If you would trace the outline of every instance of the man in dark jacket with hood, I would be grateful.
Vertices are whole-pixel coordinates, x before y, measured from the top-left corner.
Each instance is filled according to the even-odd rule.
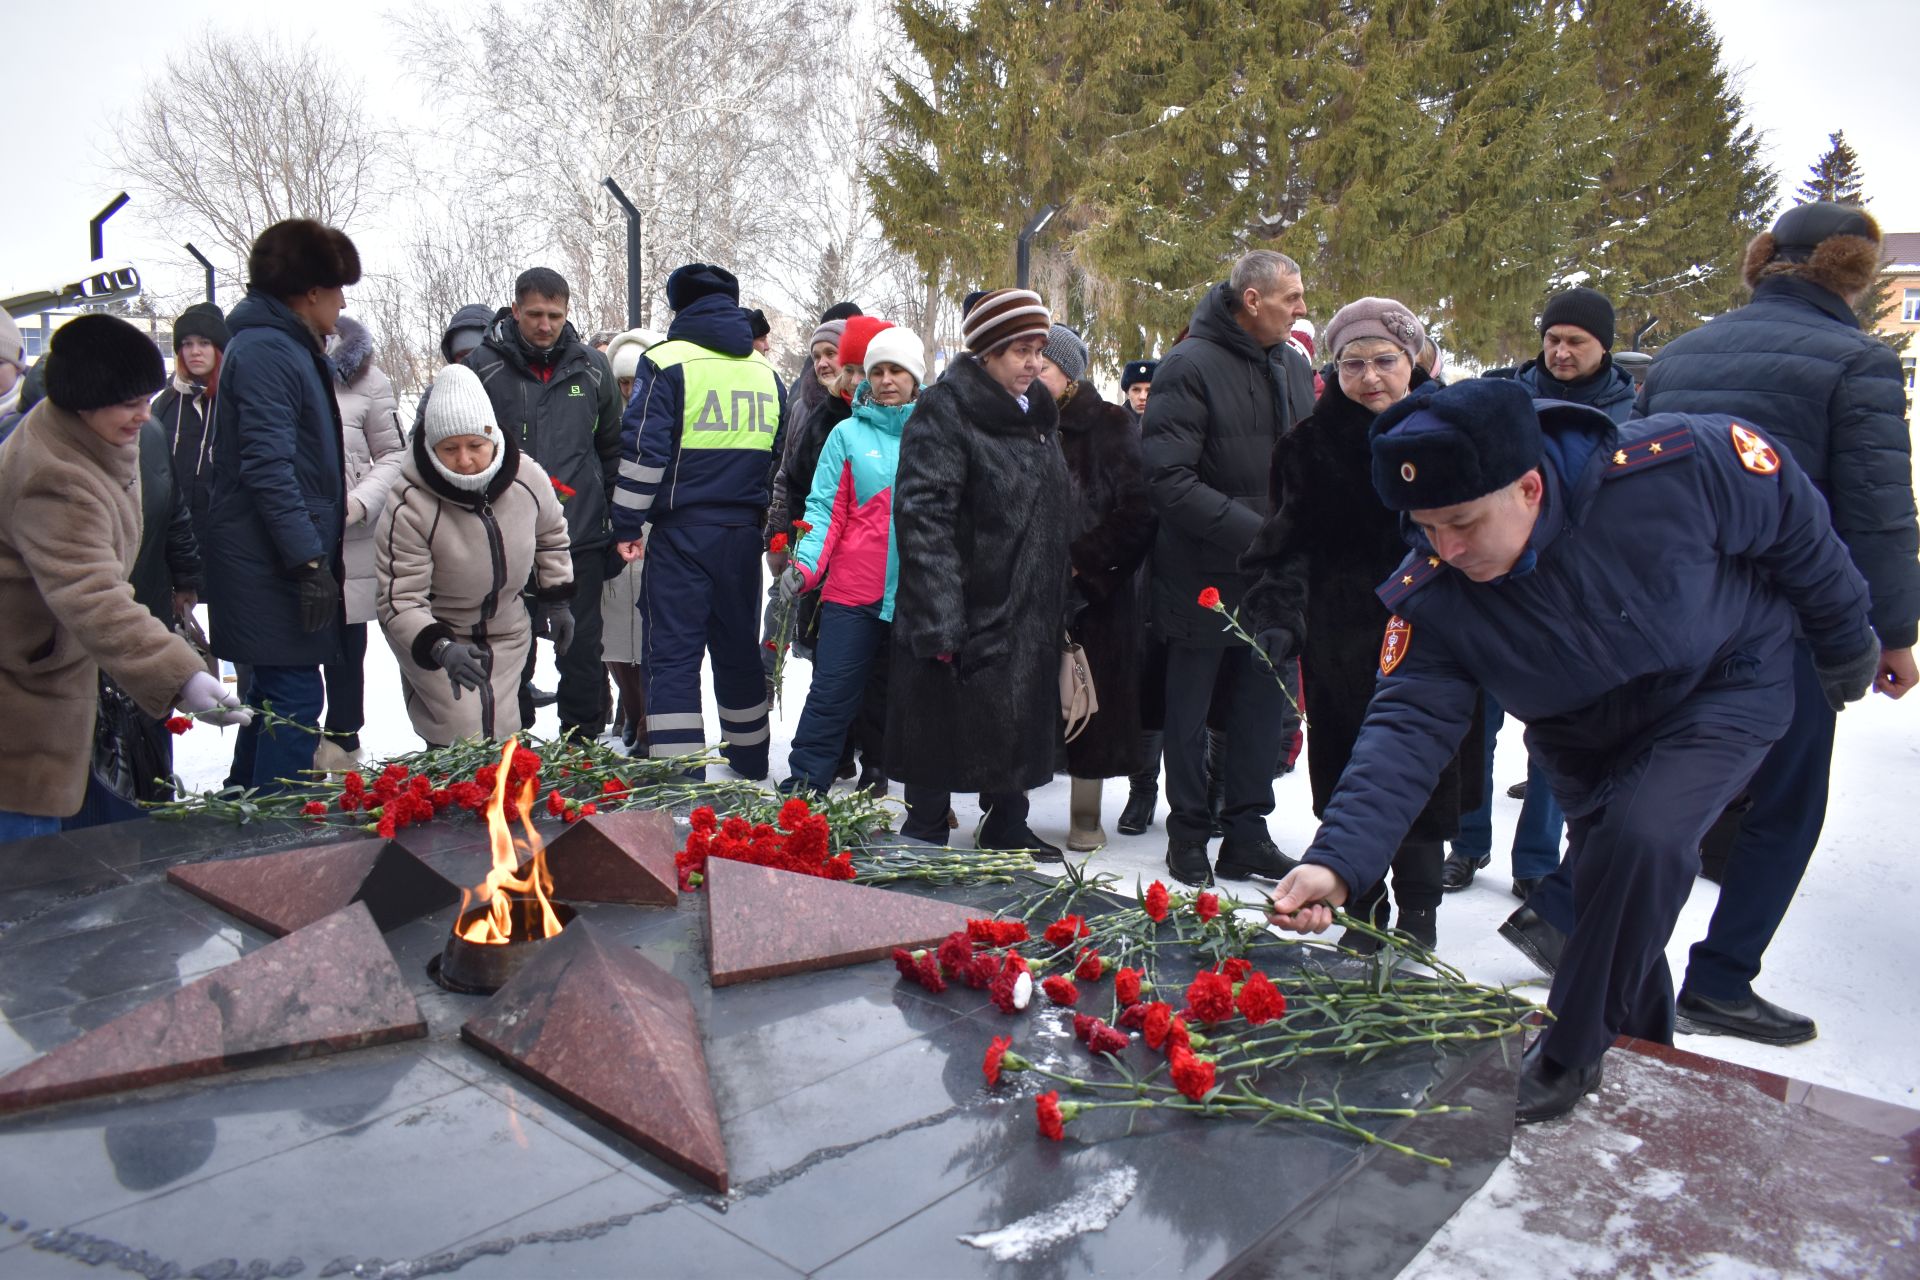
[[[1255,250],[1237,261],[1229,279],[1211,289],[1194,313],[1188,338],[1170,350],[1154,372],[1143,428],[1143,451],[1159,528],[1152,558],[1151,620],[1168,645],[1165,734],[1169,805],[1168,870],[1185,884],[1209,884],[1216,869],[1222,877],[1282,876],[1290,865],[1267,835],[1266,818],[1273,808],[1273,779],[1281,749],[1288,704],[1271,670],[1197,601],[1203,589],[1216,588],[1227,610],[1237,609],[1247,583],[1237,566],[1270,510],[1267,480],[1274,443],[1313,408],[1312,369],[1286,342],[1294,321],[1306,314],[1298,264],[1278,253]],[[1225,833],[1217,868],[1210,866],[1206,747],[1208,710],[1221,681],[1227,682],[1222,823]]]
[[[311,769],[324,693],[321,666],[340,654],[343,633],[341,545],[346,514],[342,426],[324,346],[345,306],[344,287],[360,280],[359,254],[344,232],[310,220],[293,218],[268,227],[248,255],[248,292],[227,320],[231,331],[213,411],[212,484],[202,556],[214,569],[205,585],[215,655],[246,667],[243,695],[254,708],[270,705],[276,715],[312,728],[309,732],[255,718],[237,737],[231,783],[275,790]]]
[[[558,707],[561,734],[596,738],[605,725],[607,679],[602,661],[600,600],[609,550],[608,510],[619,463],[621,405],[614,375],[604,355],[585,344],[567,318],[570,291],[566,280],[548,268],[531,268],[517,277],[514,307],[501,310],[482,342],[464,361],[482,379],[501,428],[513,431],[522,450],[545,469],[565,502],[574,577],[571,613],[543,613],[540,637],[554,641],[559,678]],[[532,653],[522,687],[522,724],[533,724]]]
[[[1917,678],[1912,650],[1920,617],[1920,566],[1902,371],[1896,354],[1874,336],[1861,331],[1852,306],[1872,285],[1881,265],[1881,236],[1875,220],[1855,206],[1817,203],[1792,208],[1749,245],[1743,270],[1754,301],[1668,343],[1652,363],[1636,409],[1644,414],[1717,412],[1738,415],[1788,452],[1828,502],[1834,529],[1871,594],[1871,622],[1882,652],[1873,688],[1894,699],[1906,695]],[[1771,1004],[1751,990],[1765,951],[1783,919],[1822,833],[1837,716],[1821,693],[1813,649],[1803,636],[1794,643],[1791,725],[1767,755],[1748,790],[1752,803],[1728,856],[1719,899],[1705,939],[1694,946],[1677,1004],[1679,1029],[1696,1034],[1726,1034],[1777,1045],[1804,1042],[1818,1034],[1813,1018]],[[1512,940],[1556,943],[1571,926],[1571,885],[1557,872],[1501,930]]]
[[[700,680],[702,651],[710,653],[724,755],[734,771],[758,781],[768,773],[769,703],[760,661],[757,622],[762,521],[769,502],[771,461],[779,452],[785,396],[778,374],[754,345],[732,272],[696,262],[676,269],[666,282],[667,301],[676,313],[665,342],[648,349],[641,359],[623,426],[618,484],[613,500],[613,535],[626,562],[646,557],[639,604],[642,615],[649,752],[657,758],[697,753],[705,743]]]

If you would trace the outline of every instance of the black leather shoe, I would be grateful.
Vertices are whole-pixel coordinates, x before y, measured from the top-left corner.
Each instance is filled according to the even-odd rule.
[[[1516,1124],[1529,1124],[1554,1119],[1569,1113],[1585,1095],[1598,1090],[1602,1077],[1603,1059],[1579,1069],[1564,1068],[1545,1057],[1542,1048],[1544,1037],[1537,1037],[1523,1057],[1521,1072],[1519,1076],[1515,1120]]]
[[[885,796],[888,792],[888,784],[886,776],[882,770],[873,766],[864,766],[861,771],[854,789],[876,796]]]
[[[1229,836],[1223,841],[1214,869],[1216,876],[1226,879],[1246,879],[1256,875],[1278,881],[1298,865],[1297,861],[1281,853],[1270,837],[1261,836],[1251,840],[1238,840]]]
[[[1497,931],[1549,977],[1556,973],[1568,936],[1525,905],[1510,915]]]
[[[1166,861],[1169,873],[1182,884],[1192,887],[1206,887],[1212,885],[1214,880],[1207,850],[1207,842],[1203,840],[1184,840],[1170,837],[1167,848]]]
[[[1478,870],[1487,866],[1490,860],[1490,854],[1475,857],[1453,853],[1446,858],[1443,867],[1441,885],[1443,892],[1455,892],[1471,886]]]
[[[1528,781],[1524,779],[1508,787],[1506,793],[1509,798],[1524,800],[1528,793]]]
[[[1742,1001],[1719,1001],[1690,993],[1683,988],[1676,1002],[1676,1029],[1690,1034],[1734,1036],[1765,1044],[1789,1045],[1805,1042],[1816,1038],[1817,1028],[1814,1019],[1779,1007],[1753,993]]]
[[[1416,908],[1401,908],[1396,927],[1429,951],[1437,950],[1437,909],[1429,907]]]
[[[1135,789],[1130,791],[1128,799],[1117,821],[1117,831],[1124,835],[1140,835],[1154,824],[1157,804],[1157,789]]]
[[[542,708],[552,705],[557,702],[557,691],[549,691],[543,690],[529,683],[526,688],[533,705],[537,708]]]
[[[1037,862],[1060,863],[1066,858],[1062,849],[1043,840],[1023,824],[1017,828],[997,830],[987,824],[983,824],[976,838],[976,848],[983,850],[1005,850],[1025,852]]]
[[[1349,927],[1342,932],[1336,944],[1341,948],[1364,956],[1376,954],[1382,947],[1382,942],[1374,936]]]
[[[1515,878],[1512,883],[1511,889],[1512,895],[1524,903],[1540,885],[1542,877],[1532,878]]]

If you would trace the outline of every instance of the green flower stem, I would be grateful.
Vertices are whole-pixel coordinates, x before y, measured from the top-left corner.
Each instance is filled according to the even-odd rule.
[[[1228,611],[1223,604],[1216,604],[1211,607],[1214,612],[1219,613],[1226,619],[1226,629],[1248,644],[1253,651],[1269,668],[1304,730],[1310,727],[1307,716],[1290,691],[1286,689],[1285,682],[1279,669],[1275,667],[1258,643],[1255,637],[1245,630],[1238,618],[1238,610]]]

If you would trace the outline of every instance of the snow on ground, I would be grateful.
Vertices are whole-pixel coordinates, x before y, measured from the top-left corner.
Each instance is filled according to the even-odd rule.
[[[1896,703],[1875,695],[1841,715],[1826,834],[1755,986],[1767,998],[1818,1019],[1821,1035],[1806,1045],[1777,1049],[1727,1037],[1680,1037],[1682,1048],[1911,1107],[1920,1107],[1920,935],[1913,923],[1920,915],[1920,698]],[[1510,722],[1498,739],[1493,862],[1469,889],[1447,896],[1440,915],[1440,951],[1479,982],[1520,985],[1536,1000],[1545,999],[1545,980],[1494,930],[1517,904],[1510,894],[1508,850],[1520,803],[1505,796],[1505,786],[1525,776],[1521,737]],[[419,748],[403,712],[396,661],[375,629],[366,661],[368,723],[361,737],[371,759]],[[1091,858],[1093,869],[1116,873],[1126,887],[1164,877],[1164,796],[1153,829],[1138,837],[1118,836],[1113,825],[1127,791],[1124,779],[1106,783],[1104,818],[1111,843]],[[220,785],[230,760],[232,732],[201,726],[176,742],[176,770],[194,788]],[[1297,855],[1310,841],[1314,827],[1304,769],[1278,781],[1270,832],[1283,850]],[[812,665],[802,659],[788,660],[783,705],[773,715],[773,780],[786,776],[786,754],[804,702]],[[1699,879],[1667,953],[1678,985],[1690,945],[1703,935],[1718,893],[1715,885]],[[1044,838],[1063,843],[1067,824],[1068,780],[1063,775],[1032,795],[1032,826]],[[961,824],[954,842],[967,844],[979,812],[973,796],[954,797]],[[542,644],[539,685],[551,689],[555,682],[549,648]],[[1261,882],[1222,882],[1223,891],[1251,900]],[[555,711],[542,708],[536,729],[545,736],[558,731]],[[710,730],[718,731],[710,685],[705,702]]]

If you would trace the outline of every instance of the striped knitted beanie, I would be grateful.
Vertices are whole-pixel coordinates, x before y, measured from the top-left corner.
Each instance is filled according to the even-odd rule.
[[[1045,339],[1049,337],[1051,324],[1049,312],[1039,295],[1031,290],[1009,288],[991,291],[982,295],[963,319],[963,343],[967,350],[980,355],[987,354],[1021,337],[1036,336]]]

